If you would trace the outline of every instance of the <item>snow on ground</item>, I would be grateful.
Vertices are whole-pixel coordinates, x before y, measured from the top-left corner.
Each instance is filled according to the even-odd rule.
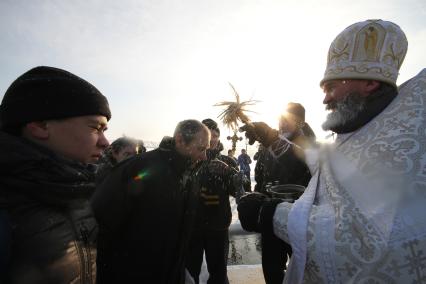
[[[265,282],[264,278],[263,277],[262,268],[260,264],[258,265],[238,265],[228,266],[228,273],[229,283],[232,284],[264,284]]]

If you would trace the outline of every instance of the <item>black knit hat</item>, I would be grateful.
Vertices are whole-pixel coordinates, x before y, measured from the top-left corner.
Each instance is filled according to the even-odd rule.
[[[300,122],[305,122],[305,110],[303,106],[300,104],[291,102],[287,104],[287,107],[286,112],[289,114],[293,115],[296,120]]]
[[[58,119],[88,115],[104,115],[108,120],[112,117],[106,97],[90,83],[71,73],[61,69],[51,67],[41,66],[31,69],[16,79],[7,90],[0,105],[0,129],[13,126],[21,126],[29,122],[53,119]]]
[[[213,120],[209,118],[205,119],[201,122],[211,130],[215,130],[216,131],[220,134],[220,131],[216,122]]]

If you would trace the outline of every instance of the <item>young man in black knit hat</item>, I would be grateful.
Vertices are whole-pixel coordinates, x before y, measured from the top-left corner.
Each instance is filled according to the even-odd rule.
[[[107,100],[93,85],[73,74],[61,69],[43,66],[31,69],[16,79],[7,90],[0,106],[0,199],[0,215],[1,239],[7,241],[0,244],[5,253],[1,255],[0,283],[95,283],[96,266],[95,268],[97,226],[89,205],[89,199],[94,190],[94,167],[90,164],[95,162],[109,143],[103,134],[111,115]]]

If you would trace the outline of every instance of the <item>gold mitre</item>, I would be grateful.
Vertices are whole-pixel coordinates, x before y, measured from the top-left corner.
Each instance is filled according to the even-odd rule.
[[[324,77],[320,83],[321,87],[325,81],[337,79],[365,79],[376,80],[388,83],[396,87],[396,81],[399,73],[398,73],[406,54],[408,46],[407,38],[399,26],[389,21],[377,20],[369,20],[356,23],[348,27],[339,34],[331,44],[328,54],[327,65]]]

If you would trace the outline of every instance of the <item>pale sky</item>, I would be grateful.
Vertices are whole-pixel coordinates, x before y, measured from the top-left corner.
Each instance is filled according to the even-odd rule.
[[[113,0],[109,1],[93,0],[56,1],[40,0],[0,0],[0,100],[10,84],[16,77],[35,66],[44,65],[65,69],[91,82],[108,98],[112,112],[107,136],[111,141],[123,134],[144,140],[159,141],[165,135],[171,135],[178,121],[190,118],[201,120],[208,117],[216,120],[222,108],[212,106],[217,102],[234,99],[228,82],[232,83],[239,92],[242,100],[254,99],[263,101],[251,109],[259,113],[251,115],[252,121],[264,121],[276,128],[279,115],[289,101],[301,102],[306,108],[306,119],[321,140],[327,135],[321,129],[325,114],[319,82],[324,72],[329,45],[339,32],[352,23],[369,19],[380,19],[393,21],[403,29],[407,36],[409,44],[407,55],[400,71],[399,84],[420,72],[426,65],[426,0],[264,0],[186,0]],[[231,133],[223,127],[221,140],[229,147],[225,137]]]

